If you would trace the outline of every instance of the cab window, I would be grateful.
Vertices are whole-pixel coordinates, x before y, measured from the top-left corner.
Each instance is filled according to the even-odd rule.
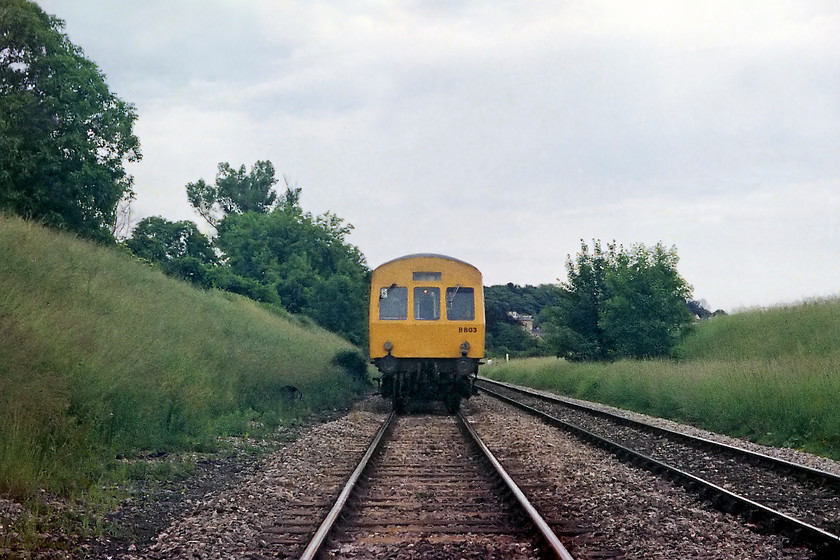
[[[414,287],[414,316],[415,320],[438,320],[440,317],[440,288],[434,287]]]
[[[413,282],[440,282],[442,277],[442,272],[432,272],[415,271],[413,274]]]
[[[475,319],[474,294],[474,289],[470,287],[464,287],[458,286],[446,288],[447,320],[465,320],[470,321]]]
[[[393,287],[384,287],[380,289],[379,308],[379,320],[405,320],[407,317],[407,287],[391,286]]]

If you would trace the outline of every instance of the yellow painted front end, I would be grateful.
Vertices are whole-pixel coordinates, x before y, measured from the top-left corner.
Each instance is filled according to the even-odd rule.
[[[389,354],[396,358],[456,359],[463,357],[482,360],[485,350],[484,306],[482,276],[478,269],[462,261],[438,255],[411,255],[385,263],[373,271],[369,312],[370,359],[377,359]],[[382,319],[382,307],[389,294],[397,294],[405,288],[406,310],[404,317],[398,312],[393,313],[391,318]],[[426,289],[434,295],[436,289],[440,295],[437,315],[422,307],[427,298],[422,291]],[[468,299],[464,296],[470,289],[473,297],[473,317],[466,318],[464,303]],[[462,306],[456,310],[449,304],[456,302]]]

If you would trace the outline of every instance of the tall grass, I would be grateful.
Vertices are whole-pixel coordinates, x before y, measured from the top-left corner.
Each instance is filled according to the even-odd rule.
[[[622,361],[611,363],[576,364],[554,359],[535,359],[485,368],[482,373],[491,377],[556,391],[564,394],[690,423],[708,429],[772,445],[792,447],[840,459],[840,376],[840,301],[831,300],[763,311],[753,311],[715,319],[701,325],[680,345],[680,360]]]
[[[26,497],[41,488],[66,495],[93,483],[114,456],[212,446],[215,436],[255,419],[271,424],[303,411],[344,406],[356,397],[363,384],[331,362],[336,353],[351,348],[344,340],[229,293],[202,291],[165,276],[118,249],[98,246],[17,219],[0,216],[0,491]],[[305,397],[303,403],[288,401],[285,385],[296,385]]]
[[[835,357],[840,355],[840,299],[813,300],[800,304],[745,312],[715,318],[699,325],[677,348],[677,356],[687,359],[723,359],[728,360],[761,359],[769,360],[787,357],[807,360],[814,357]]]

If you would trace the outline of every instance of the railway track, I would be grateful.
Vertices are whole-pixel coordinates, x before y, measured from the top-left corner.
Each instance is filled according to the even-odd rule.
[[[422,414],[413,416],[389,416],[340,494],[335,504],[300,558],[378,557],[532,558],[572,558],[545,521],[539,515],[461,415]]]
[[[832,474],[705,439],[695,437],[639,422],[563,399],[482,378],[479,386],[486,392],[611,451],[632,462],[655,472],[665,473],[687,487],[698,491],[721,509],[745,515],[750,521],[762,524],[767,530],[785,535],[793,543],[805,543],[823,558],[840,558],[840,478]]]

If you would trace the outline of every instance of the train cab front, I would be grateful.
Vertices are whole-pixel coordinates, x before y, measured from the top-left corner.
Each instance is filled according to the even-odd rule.
[[[475,375],[484,351],[484,309],[481,276],[476,268],[456,259],[434,255],[414,255],[393,260],[374,270],[371,282],[369,317],[370,358],[382,375],[380,390],[382,396],[393,400],[395,409],[402,409],[409,400],[443,401],[450,410],[457,410],[462,398],[471,397]]]

